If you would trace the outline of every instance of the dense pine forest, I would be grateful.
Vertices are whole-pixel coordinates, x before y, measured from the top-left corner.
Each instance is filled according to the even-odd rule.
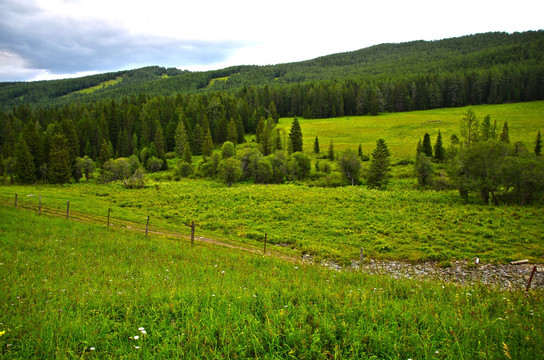
[[[167,170],[168,158],[178,157],[191,164],[191,155],[212,156],[214,147],[220,147],[227,141],[234,145],[245,142],[247,134],[255,134],[261,155],[267,156],[279,150],[290,154],[297,151],[288,139],[288,134],[275,126],[279,118],[296,116],[308,119],[363,115],[377,115],[384,112],[399,112],[471,105],[544,100],[544,31],[514,33],[489,33],[431,42],[420,41],[398,44],[384,44],[352,52],[332,55],[303,62],[266,66],[240,66],[205,72],[192,72],[154,67],[63,80],[22,83],[4,83],[0,85],[0,100],[3,111],[0,115],[0,161],[2,173],[23,183],[39,181],[63,183],[93,172],[95,163],[102,166],[108,162],[111,171],[109,177],[115,179],[122,166],[133,169],[125,173],[133,173],[140,164],[149,171]],[[209,163],[203,173],[215,175],[219,170],[220,157]],[[309,168],[308,159],[293,159],[295,167]],[[117,158],[131,158],[123,165],[110,162]],[[187,168],[178,170],[182,175],[193,170]]]

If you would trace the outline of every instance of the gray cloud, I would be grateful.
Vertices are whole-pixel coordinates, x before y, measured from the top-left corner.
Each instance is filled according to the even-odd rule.
[[[76,21],[68,17],[53,17],[24,1],[18,0],[3,0],[0,5],[0,51],[21,58],[26,70],[40,70],[55,74],[63,74],[87,71],[109,71],[147,65],[174,66],[180,67],[197,64],[202,65],[217,63],[225,60],[231,51],[238,48],[240,44],[229,42],[214,42],[181,40],[148,35],[142,36],[131,35],[127,30],[101,20]],[[8,74],[0,74],[0,80],[11,78]]]

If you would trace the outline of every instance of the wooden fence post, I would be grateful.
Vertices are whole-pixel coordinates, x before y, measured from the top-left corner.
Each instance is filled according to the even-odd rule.
[[[526,292],[528,292],[532,282],[534,275],[537,270],[537,268],[538,267],[534,266],[531,273],[526,289]]]
[[[265,233],[264,243],[263,254],[264,255],[266,254],[266,250],[267,238],[267,233]]]
[[[108,219],[107,221],[109,222],[107,224],[109,228],[110,224],[110,216],[111,208],[108,208]]]
[[[39,215],[41,215],[41,204],[42,206],[41,201],[41,195],[39,195]]]
[[[18,196],[16,192],[15,194],[15,208],[17,208],[18,198]]]
[[[67,220],[69,217],[69,212],[70,202],[68,199],[67,203],[66,218]]]
[[[191,226],[191,244],[193,247],[194,243],[195,229],[195,224],[193,219]]]
[[[150,217],[148,215],[147,220],[145,233],[146,239],[148,235],[148,229],[149,221]]]

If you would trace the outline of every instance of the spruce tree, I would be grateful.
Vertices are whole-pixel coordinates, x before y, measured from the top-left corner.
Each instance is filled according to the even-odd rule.
[[[507,122],[505,120],[503,127],[500,137],[500,141],[505,143],[508,144],[510,143],[509,135],[509,131]]]
[[[428,133],[425,133],[423,140],[422,147],[422,152],[427,156],[432,159],[433,153],[430,136]]]
[[[213,152],[214,148],[213,142],[211,134],[210,129],[208,128],[205,136],[202,143],[202,154],[206,156],[211,156]]]
[[[315,154],[319,154],[320,152],[318,137],[316,136],[314,143],[314,152]]]
[[[303,140],[301,128],[297,118],[295,117],[292,123],[292,124],[289,135],[290,141],[292,145],[292,151],[295,152],[302,152],[303,148]]]
[[[48,176],[49,182],[62,184],[70,181],[72,170],[70,164],[70,155],[67,138],[61,133],[57,133],[52,136],[51,140],[49,157]]]
[[[236,122],[231,118],[230,122],[228,123],[227,130],[227,141],[232,142],[235,146],[238,142],[238,134]]]
[[[189,143],[188,136],[186,131],[185,126],[182,120],[180,120],[176,128],[174,136],[175,144],[175,148],[176,155],[180,157],[184,155],[185,147],[187,147]]]
[[[16,144],[15,145],[14,153],[16,161],[15,166],[15,172],[20,182],[24,184],[28,184],[32,183],[36,180],[35,171],[35,167],[32,155],[29,148],[26,143],[22,135],[20,135]]]
[[[434,158],[436,162],[443,162],[445,159],[445,149],[443,145],[441,132],[439,130],[434,149]]]
[[[334,147],[332,139],[331,139],[328,152],[328,157],[330,161],[334,161],[335,155],[334,151]]]
[[[535,143],[535,147],[534,149],[535,155],[540,156],[541,154],[542,145],[541,134],[539,130],[538,132]]]
[[[106,139],[102,139],[101,146],[100,144],[99,159],[100,163],[103,164],[107,161],[112,158],[112,155],[111,148]]]
[[[363,157],[362,144],[359,144],[358,151],[358,156],[361,160]]]
[[[372,157],[371,161],[370,168],[367,174],[367,179],[368,185],[372,188],[385,188],[391,175],[390,174],[390,153],[388,149],[384,139],[378,139],[376,147],[372,153]]]
[[[486,115],[483,121],[482,122],[480,132],[482,141],[487,141],[492,139],[492,127],[490,119],[490,114]]]

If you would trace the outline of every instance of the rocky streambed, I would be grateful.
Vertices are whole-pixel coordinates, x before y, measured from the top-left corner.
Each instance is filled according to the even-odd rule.
[[[461,285],[474,285],[478,283],[507,290],[525,290],[534,267],[538,267],[531,282],[531,289],[544,289],[544,264],[521,264],[517,265],[503,264],[484,264],[465,261],[453,261],[446,266],[440,266],[435,262],[426,262],[414,264],[405,262],[396,261],[372,260],[354,261],[347,267],[343,267],[332,261],[324,260],[320,264],[331,269],[339,271],[345,270],[360,271],[370,274],[381,274],[390,276],[394,278],[424,279],[436,279],[448,282],[457,283]],[[302,261],[313,262],[312,256],[305,255]]]

